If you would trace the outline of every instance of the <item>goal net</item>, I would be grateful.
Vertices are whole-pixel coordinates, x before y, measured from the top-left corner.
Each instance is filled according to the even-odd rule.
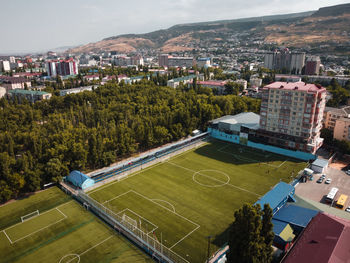
[[[135,230],[136,229],[138,225],[136,220],[128,216],[124,213],[122,217],[122,219],[123,223],[127,223],[127,226],[133,230]]]
[[[39,216],[40,212],[39,214],[39,210],[37,210],[33,212],[23,216],[21,216],[21,222],[23,222],[37,216]]]

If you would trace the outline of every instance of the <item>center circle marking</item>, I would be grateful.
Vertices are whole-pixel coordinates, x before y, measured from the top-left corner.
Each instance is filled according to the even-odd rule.
[[[207,187],[220,187],[228,184],[230,180],[230,177],[224,172],[217,170],[201,170],[196,172],[195,172],[192,177],[193,181],[199,184],[200,185]],[[226,181],[225,182],[221,182],[221,180],[216,184],[207,184],[199,182],[197,178],[196,180],[196,177],[201,175],[210,178],[212,178],[212,176],[204,174],[202,173],[204,172],[213,172],[224,175],[226,177]],[[213,180],[217,181],[219,180],[215,179]]]

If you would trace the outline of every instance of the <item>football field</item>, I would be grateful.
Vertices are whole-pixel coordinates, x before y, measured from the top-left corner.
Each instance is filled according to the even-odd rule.
[[[150,258],[99,220],[96,216],[85,210],[75,201],[61,191],[60,189],[54,187],[26,198],[0,207],[0,262],[53,262],[58,263],[99,262],[152,262]]]
[[[189,262],[205,262],[207,255],[208,241],[210,236],[210,255],[224,245],[228,238],[228,229],[233,220],[233,213],[244,203],[254,203],[277,183],[281,181],[289,182],[306,166],[305,162],[235,144],[213,140],[198,148],[193,149],[173,157],[162,162],[130,175],[122,179],[103,186],[92,191],[88,194],[97,201],[110,209],[116,214],[142,230],[151,237],[156,239],[165,246],[178,254]]]

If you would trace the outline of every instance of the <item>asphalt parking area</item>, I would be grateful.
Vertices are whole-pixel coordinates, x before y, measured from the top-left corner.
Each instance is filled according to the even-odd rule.
[[[348,195],[349,197],[344,208],[350,206],[350,176],[345,173],[344,171],[337,169],[329,167],[326,173],[326,179],[321,183],[317,183],[317,181],[321,176],[321,174],[315,174],[313,177],[313,181],[308,181],[305,183],[299,183],[294,191],[298,195],[318,202],[325,203],[325,198],[333,186],[339,189],[339,190],[336,196],[335,200],[342,194]],[[325,180],[329,178],[333,181],[329,184],[325,184]]]

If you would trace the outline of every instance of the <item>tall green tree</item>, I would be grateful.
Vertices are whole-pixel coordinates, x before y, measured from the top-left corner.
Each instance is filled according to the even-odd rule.
[[[272,226],[271,221],[272,210],[267,206],[262,211],[260,205],[255,205],[245,204],[239,210],[235,211],[234,216],[235,220],[231,226],[229,237],[229,245],[228,262],[237,263],[235,262],[246,263],[266,263],[271,262],[271,245],[273,237],[271,237]]]

